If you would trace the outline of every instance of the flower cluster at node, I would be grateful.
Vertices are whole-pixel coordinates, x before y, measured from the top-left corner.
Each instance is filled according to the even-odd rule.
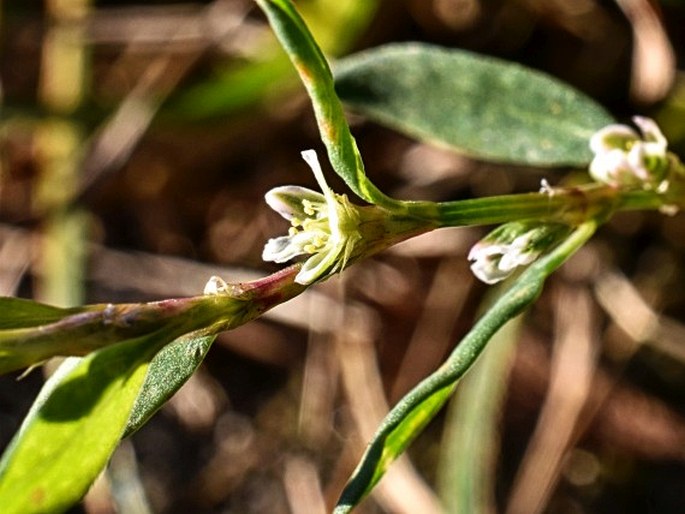
[[[288,235],[270,239],[264,247],[262,258],[266,261],[282,263],[302,255],[310,255],[294,280],[300,284],[309,285],[343,269],[353,252],[355,245],[362,237],[358,229],[360,218],[356,207],[350,203],[346,196],[335,194],[326,183],[315,150],[302,151],[302,156],[312,170],[323,194],[298,186],[283,186],[272,189],[264,196],[268,205],[291,223]]]
[[[471,269],[476,277],[487,284],[494,284],[507,278],[519,267],[528,265],[537,259],[541,254],[559,241],[561,237],[567,235],[570,229],[565,225],[549,223],[543,224],[536,222],[516,222],[503,224],[473,246],[468,256],[468,260],[472,262]]]
[[[595,180],[614,187],[648,189],[659,189],[668,174],[669,160],[667,153],[667,141],[654,121],[648,118],[635,116],[633,121],[640,131],[640,135],[628,125],[612,124],[602,129],[593,135],[590,141],[590,147],[595,156],[590,165],[590,174]]]

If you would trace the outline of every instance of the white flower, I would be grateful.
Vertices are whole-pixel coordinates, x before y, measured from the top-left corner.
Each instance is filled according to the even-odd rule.
[[[529,264],[537,258],[540,252],[526,251],[530,239],[528,235],[518,236],[511,244],[488,244],[481,241],[473,246],[468,256],[468,260],[472,261],[471,268],[475,276],[486,284],[493,284],[499,282],[510,276],[517,267]]]
[[[302,255],[310,255],[294,280],[300,284],[309,285],[343,269],[345,265],[352,255],[355,245],[362,237],[359,231],[360,216],[357,208],[349,202],[346,196],[336,194],[327,186],[315,150],[302,151],[302,156],[312,170],[323,194],[298,186],[286,186],[274,188],[266,194],[265,198],[268,205],[292,223],[288,235],[270,239],[264,247],[262,258],[266,261],[282,263]]]
[[[669,164],[667,153],[667,141],[654,121],[648,118],[635,116],[633,120],[635,124],[640,129],[641,135],[631,128],[625,125],[615,124],[605,127],[593,135],[590,141],[590,147],[595,156],[590,165],[590,175],[597,181],[616,187],[620,187],[652,189],[658,188],[667,173]]]
[[[498,227],[471,248],[467,260],[472,261],[471,270],[478,279],[488,284],[494,284],[507,278],[519,267],[528,265],[537,259],[541,253],[557,242],[570,229],[566,226],[559,224],[541,224],[533,222],[511,222]]]

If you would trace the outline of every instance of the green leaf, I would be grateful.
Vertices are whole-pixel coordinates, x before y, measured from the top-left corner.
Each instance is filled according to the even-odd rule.
[[[509,62],[464,51],[417,43],[387,45],[355,55],[338,62],[335,69],[337,93],[346,104],[378,122],[420,139],[451,147],[471,156],[497,162],[544,166],[586,166],[592,158],[588,145],[589,138],[597,130],[613,122],[611,116],[594,101],[567,85],[543,73]]]
[[[0,329],[9,329],[28,328],[57,321],[71,314],[70,310],[55,307],[20,298],[8,297],[0,297]]]
[[[156,354],[149,366],[143,386],[134,405],[125,429],[123,437],[127,437],[137,430],[187,381],[204,359],[216,336],[196,337],[184,336],[167,345]]]
[[[509,373],[524,316],[518,316],[504,325],[491,339],[480,358],[460,383],[458,391],[448,407],[440,453],[437,478],[439,495],[447,512],[493,513],[497,510],[494,506],[496,466],[500,445],[499,429],[501,415],[506,397]]]
[[[133,404],[144,381],[148,363],[158,348],[168,340],[164,332],[160,331],[154,334],[120,343],[92,353],[83,359],[69,358],[47,382],[26,418],[22,426],[0,461],[0,502],[3,514],[22,514],[62,512],[80,499],[105,465],[121,436]]]
[[[298,12],[289,0],[256,0],[266,14],[273,30],[290,58],[306,88],[312,102],[321,137],[326,147],[330,163],[334,169],[357,195],[368,202],[387,207],[401,207],[398,202],[389,198],[376,188],[366,176],[363,163],[355,141],[352,136],[334,87],[332,74],[325,57]]]
[[[522,312],[538,297],[546,278],[564,262],[590,238],[597,228],[598,221],[592,220],[579,226],[571,235],[548,254],[529,266],[498,299],[495,303],[477,322],[439,369],[421,382],[401,400],[384,419],[343,492],[335,509],[334,514],[342,514],[350,512],[383,476],[389,466],[409,445],[445,403],[461,378],[471,367],[496,332],[508,321]]]

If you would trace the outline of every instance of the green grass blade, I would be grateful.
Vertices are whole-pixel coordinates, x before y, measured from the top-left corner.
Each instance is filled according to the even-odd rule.
[[[562,264],[592,236],[598,224],[594,219],[579,226],[571,235],[548,254],[529,266],[478,321],[440,368],[409,392],[391,411],[383,421],[357,468],[343,492],[334,513],[339,514],[350,512],[377,483],[390,465],[418,435],[423,428],[447,400],[459,380],[470,368],[493,336],[505,323],[521,313],[537,298],[547,277]]]

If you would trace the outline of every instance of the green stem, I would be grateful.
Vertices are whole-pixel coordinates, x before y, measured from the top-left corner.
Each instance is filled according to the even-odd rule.
[[[593,183],[579,187],[554,189],[549,192],[515,194],[463,200],[433,204],[429,202],[416,202],[409,204],[409,211],[416,216],[434,220],[441,227],[497,224],[513,221],[536,220],[577,225],[589,219],[598,217],[603,218],[614,211],[645,210],[654,210],[670,206],[685,208],[685,199],[672,194],[661,194],[654,191],[622,191],[614,188]]]
[[[617,208],[618,211],[644,210],[657,210],[669,206],[673,206],[680,209],[685,208],[685,198],[678,198],[674,195],[663,195],[650,191],[631,191],[622,193],[619,198]]]
[[[609,188],[602,187],[586,190],[575,188],[553,193],[528,193],[513,195],[506,195],[441,203],[439,207],[440,221],[444,226],[495,224],[518,220],[529,220],[534,219],[548,221],[564,222],[574,224],[593,215],[598,207],[614,206],[616,202],[616,191]]]
[[[261,279],[245,283],[229,284],[225,293],[159,301],[150,303],[93,305],[66,310],[66,315],[60,320],[23,328],[0,330],[0,374],[39,363],[51,357],[84,355],[100,348],[162,330],[169,330],[170,340],[187,334],[210,335],[234,328],[256,318],[271,308],[290,299],[304,291],[305,287],[293,281],[301,265],[294,265]]]

